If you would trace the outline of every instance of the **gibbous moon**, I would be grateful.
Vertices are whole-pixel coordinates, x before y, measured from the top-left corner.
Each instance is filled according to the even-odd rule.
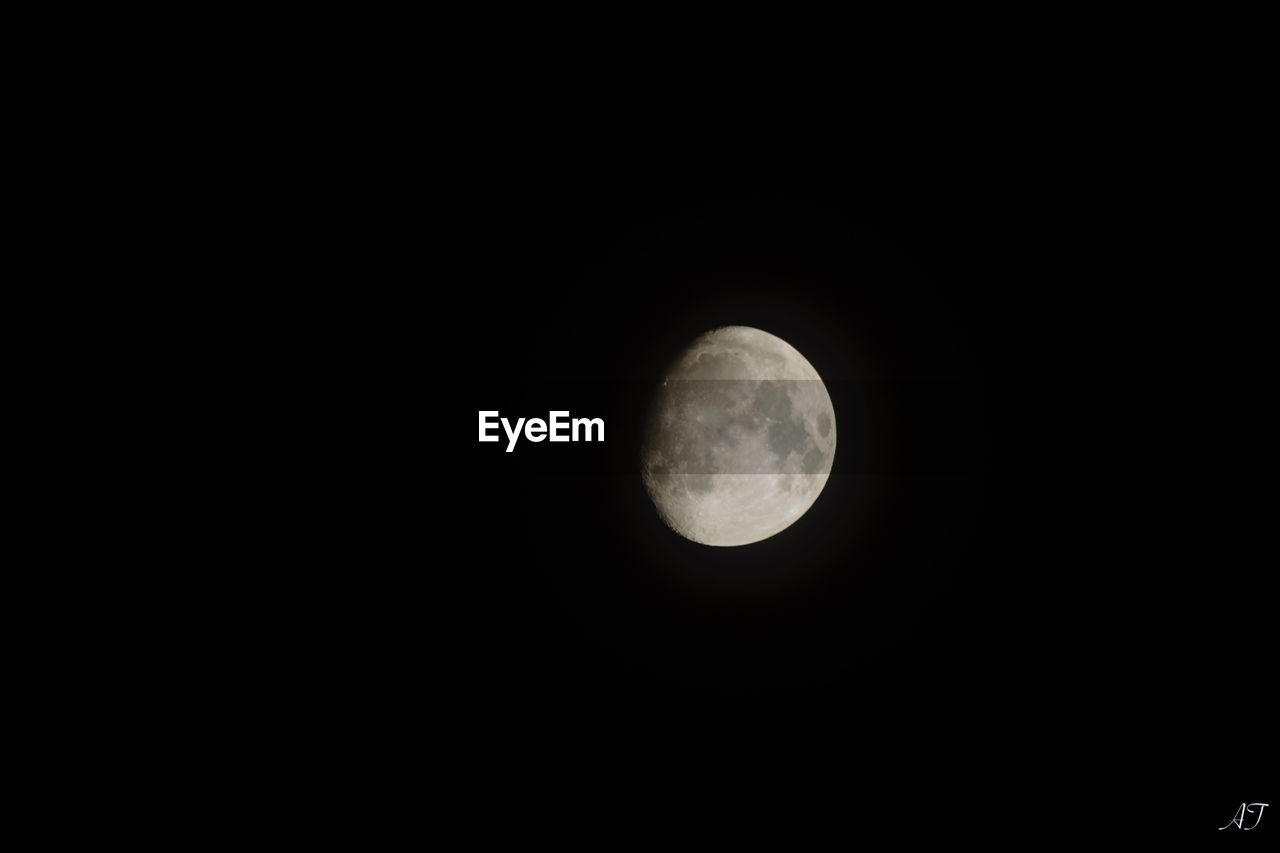
[[[739,546],[766,539],[789,527],[812,506],[825,485],[833,464],[836,442],[836,424],[830,396],[818,373],[798,351],[776,336],[752,327],[730,326],[708,332],[692,342],[669,368],[650,410],[642,453],[642,474],[647,493],[667,526],[686,539],[712,546]]]

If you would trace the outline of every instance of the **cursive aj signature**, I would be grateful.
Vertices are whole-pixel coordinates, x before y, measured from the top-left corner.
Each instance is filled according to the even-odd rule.
[[[1264,803],[1242,803],[1233,817],[1226,825],[1219,827],[1219,831],[1226,829],[1233,826],[1243,831],[1248,831],[1256,828],[1261,820],[1263,811],[1270,804]],[[1249,826],[1244,825],[1248,816],[1254,815],[1255,807],[1257,816]]]

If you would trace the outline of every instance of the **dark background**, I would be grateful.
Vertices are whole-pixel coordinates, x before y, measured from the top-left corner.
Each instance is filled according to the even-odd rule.
[[[377,742],[441,783],[437,801],[463,822],[528,821],[552,829],[597,819],[617,834],[690,816],[750,827],[758,820],[834,821],[850,839],[875,834],[1007,832],[1019,837],[1215,834],[1239,805],[1273,793],[1275,705],[1267,689],[1270,561],[1246,546],[1242,529],[1260,522],[1221,428],[1255,338],[1227,284],[1241,275],[1227,252],[1230,164],[1189,130],[1209,123],[1230,135],[1219,93],[1182,80],[1153,85],[1051,78],[987,84],[951,78],[740,80],[734,84],[518,74],[477,71],[421,100],[378,99],[359,108],[380,117],[345,190],[362,201],[344,213],[362,281],[328,306],[341,321],[324,334],[360,397],[348,417],[367,428],[368,505],[379,517],[351,618],[379,655],[365,676]],[[794,344],[828,381],[840,435],[833,475],[814,508],[784,533],[749,547],[714,550],[668,532],[647,502],[634,465],[647,394],[668,359],[697,334],[726,323],[758,326]],[[544,419],[552,408],[606,420],[605,444],[478,444],[476,410]]]

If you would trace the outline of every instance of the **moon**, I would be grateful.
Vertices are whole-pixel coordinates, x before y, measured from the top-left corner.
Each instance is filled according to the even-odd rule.
[[[836,446],[836,420],[829,393],[816,370],[794,347],[768,332],[746,326],[730,326],[712,330],[695,339],[668,368],[650,409],[641,454],[643,483],[659,515],[674,532],[692,541],[711,546],[740,546],[770,538],[796,522],[815,503],[831,472]]]

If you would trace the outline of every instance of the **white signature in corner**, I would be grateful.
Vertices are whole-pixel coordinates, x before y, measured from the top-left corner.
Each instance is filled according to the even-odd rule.
[[[1232,826],[1244,831],[1248,831],[1256,828],[1262,817],[1263,810],[1270,804],[1266,803],[1242,803],[1232,818],[1226,825],[1219,827],[1219,832]],[[1252,826],[1243,826],[1247,816],[1253,815],[1255,807],[1257,808],[1257,816],[1253,821]]]

